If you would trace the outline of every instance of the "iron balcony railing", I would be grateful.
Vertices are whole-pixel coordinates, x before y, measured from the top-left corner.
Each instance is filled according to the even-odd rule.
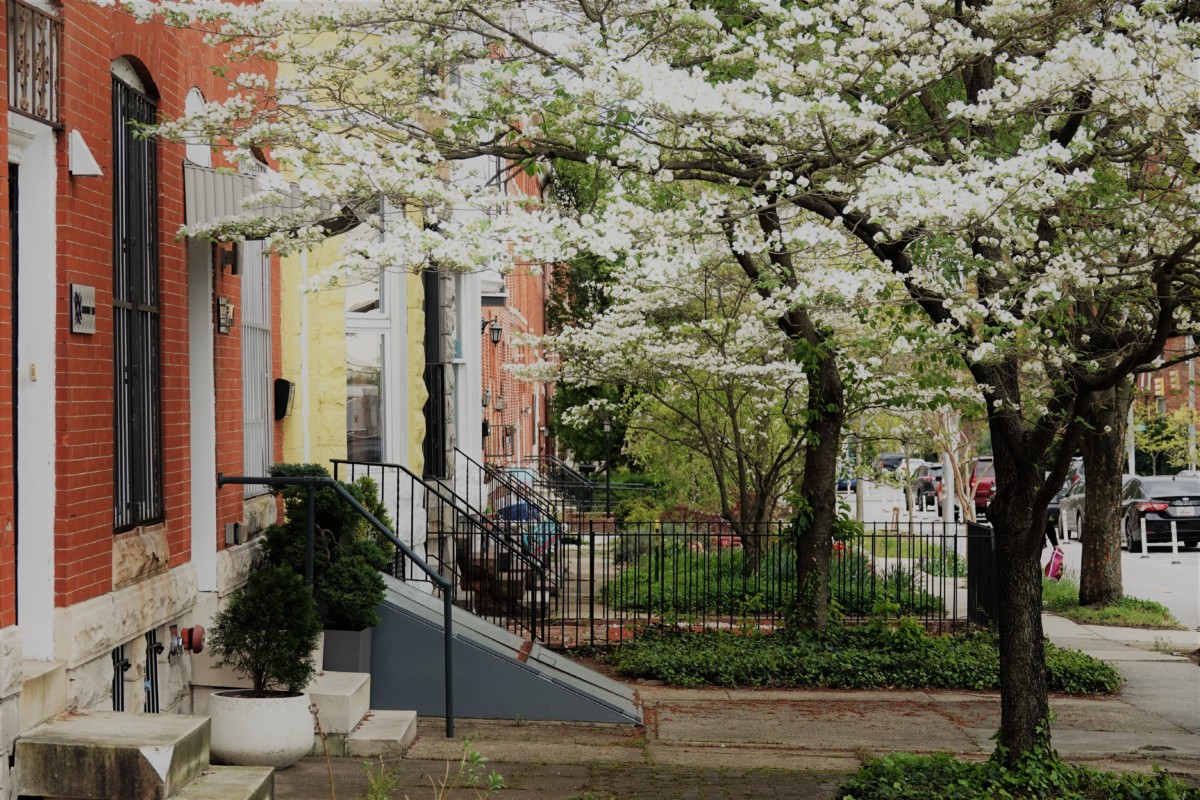
[[[8,45],[8,94],[10,111],[43,121],[57,128],[62,127],[59,104],[60,61],[62,23],[56,16],[20,0],[7,0]]]

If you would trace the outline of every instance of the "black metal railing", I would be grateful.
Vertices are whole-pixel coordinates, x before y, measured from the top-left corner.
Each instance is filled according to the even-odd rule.
[[[306,539],[305,578],[311,587],[313,580],[314,549],[315,541],[315,502],[317,489],[330,488],[378,532],[397,548],[398,559],[405,559],[431,582],[442,595],[443,607],[444,681],[446,738],[454,738],[453,685],[453,584],[434,569],[407,543],[400,538],[369,511],[334,478],[310,476],[264,476],[260,477],[228,476],[217,473],[217,488],[227,485],[264,485],[274,487],[303,487],[306,491]]]
[[[542,522],[551,523],[545,527],[557,535],[558,524],[565,516],[566,504],[562,498],[546,492],[532,479],[535,474],[526,469],[515,470],[479,462],[456,447],[455,454],[463,480],[456,484],[456,490],[473,508],[482,509],[504,526],[527,532],[540,526]]]
[[[556,589],[549,565],[553,550],[536,540],[528,539],[476,506],[445,483],[426,480],[399,464],[333,460],[335,479],[353,481],[368,475],[380,488],[380,497],[399,530],[407,531],[409,548],[427,553],[426,558],[450,585],[455,603],[480,617],[534,640],[543,641]],[[405,577],[405,564],[400,560],[393,566],[397,577]]]
[[[59,98],[62,21],[55,16],[19,0],[7,0],[8,98],[10,111],[46,122],[57,128],[62,127]]]
[[[588,478],[564,461],[554,456],[530,456],[525,459],[525,463],[535,469],[557,493],[578,510],[590,510],[594,503],[593,499],[596,488]]]
[[[563,547],[558,611],[549,630],[550,647],[611,646],[633,638],[647,625],[668,624],[686,627],[772,630],[783,625],[784,610],[796,595],[796,556],[786,522],[766,523],[748,534],[736,532],[728,522],[691,520],[629,525],[618,529],[610,520],[583,520],[572,531],[571,542]],[[853,625],[878,618],[917,617],[932,633],[948,632],[967,626],[966,554],[973,535],[960,525],[925,522],[908,525],[867,524],[862,535],[834,544],[831,556],[831,605],[834,615]]]

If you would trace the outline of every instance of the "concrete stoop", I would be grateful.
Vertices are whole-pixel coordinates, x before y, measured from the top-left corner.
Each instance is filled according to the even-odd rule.
[[[316,708],[320,730],[314,732],[313,755],[351,756],[403,755],[416,736],[416,711],[370,711],[371,676],[367,673],[356,673],[324,671],[318,674],[306,690]]]
[[[82,800],[167,800],[174,797],[190,800],[271,800],[273,793],[273,770],[269,767],[210,767],[210,723],[207,717],[94,711],[65,713],[28,731],[16,740],[15,756],[17,795],[50,798],[78,798]]]

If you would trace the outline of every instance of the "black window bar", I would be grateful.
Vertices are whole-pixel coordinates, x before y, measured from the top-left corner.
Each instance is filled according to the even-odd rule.
[[[113,296],[114,318],[114,527],[117,532],[163,519],[161,416],[161,362],[157,222],[156,146],[154,140],[137,136],[136,124],[156,122],[155,101],[114,77],[112,87],[114,139],[114,273]]]
[[[112,702],[114,711],[125,711],[124,675],[130,668],[131,664],[124,654],[124,644],[112,650],[113,671],[112,686]]]
[[[423,444],[424,468],[422,477],[427,478],[439,479],[448,477],[447,438],[447,400],[445,365],[441,363],[427,363],[424,372],[424,379],[428,394],[428,399],[424,408],[424,415],[426,431]]]
[[[160,709],[159,678],[158,671],[158,656],[164,651],[164,645],[157,641],[157,631],[152,629],[145,634],[146,646],[145,700],[144,709],[145,713],[159,713]]]

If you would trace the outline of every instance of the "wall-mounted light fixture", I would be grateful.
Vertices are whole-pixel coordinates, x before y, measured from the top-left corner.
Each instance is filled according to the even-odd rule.
[[[491,402],[491,393],[490,389],[485,389],[482,395],[481,405],[485,408],[489,406]]]
[[[503,334],[503,326],[494,316],[493,318],[481,320],[481,334],[485,331],[489,331],[492,344],[497,345],[501,342]]]
[[[234,242],[222,242],[213,244],[214,256],[214,261],[222,271],[228,270],[230,274],[235,276],[240,274],[240,249],[238,243]]]
[[[495,404],[494,407],[497,412],[503,412],[506,406],[505,401],[503,395],[499,395],[495,400]]]
[[[274,420],[281,420],[290,414],[293,407],[295,395],[295,383],[283,378],[275,378],[274,383]]]

